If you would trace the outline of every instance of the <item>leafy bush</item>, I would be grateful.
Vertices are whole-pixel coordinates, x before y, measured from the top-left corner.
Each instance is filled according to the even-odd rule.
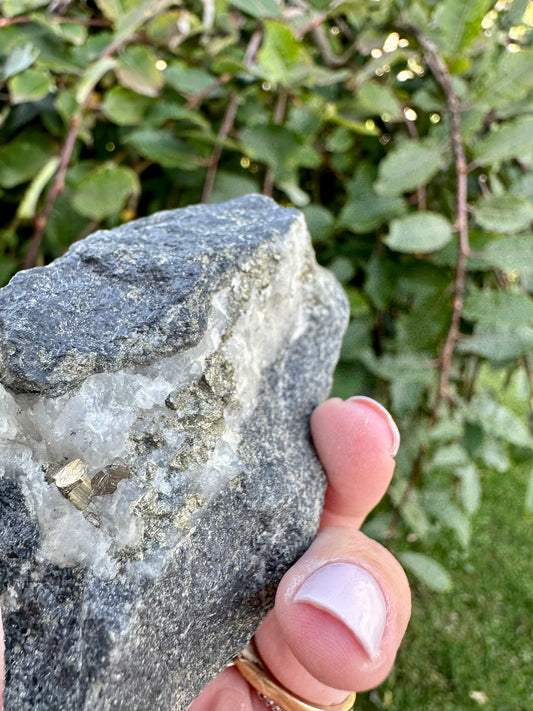
[[[53,0],[2,0],[0,51],[4,103],[0,113],[1,279],[4,283],[19,268],[48,262],[89,232],[162,209],[203,201],[218,201],[257,190],[305,212],[319,258],[344,283],[353,312],[334,386],[337,394],[369,393],[387,404],[400,424],[404,442],[399,459],[399,471],[388,502],[369,524],[368,530],[379,538],[402,532],[413,545],[451,527],[462,547],[468,547],[471,517],[480,507],[484,467],[506,472],[515,459],[531,456],[533,437],[526,421],[531,401],[531,353],[533,349],[533,47],[533,3],[528,0],[372,0],[350,2],[319,0],[207,0],[183,4],[166,0]],[[451,579],[439,564],[426,558],[418,544],[403,554],[403,562],[433,588],[448,589]],[[512,411],[499,395],[508,382],[514,389],[517,407]],[[533,510],[533,484],[525,504]]]

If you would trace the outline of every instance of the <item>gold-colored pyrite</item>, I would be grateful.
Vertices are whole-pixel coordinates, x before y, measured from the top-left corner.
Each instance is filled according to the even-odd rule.
[[[53,477],[54,482],[61,493],[72,502],[75,507],[81,511],[85,510],[91,501],[93,494],[91,481],[88,475],[88,464],[79,458],[70,462],[57,472]]]

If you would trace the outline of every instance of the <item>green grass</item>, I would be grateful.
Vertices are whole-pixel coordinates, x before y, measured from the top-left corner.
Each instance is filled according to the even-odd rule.
[[[532,463],[525,462],[508,475],[485,471],[483,478],[484,499],[479,514],[474,518],[472,542],[468,552],[457,550],[457,544],[445,538],[422,550],[447,566],[453,578],[454,590],[446,594],[432,593],[413,580],[413,617],[394,669],[387,681],[376,691],[359,696],[356,708],[368,711],[383,707],[392,711],[452,711],[478,709],[485,711],[533,711],[533,520],[524,513],[525,494]]]

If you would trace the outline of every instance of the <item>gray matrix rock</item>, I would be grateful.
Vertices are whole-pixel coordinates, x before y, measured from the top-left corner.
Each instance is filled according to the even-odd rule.
[[[302,215],[257,195],[224,203],[163,212],[86,238],[49,266],[18,273],[0,293],[0,598],[6,637],[6,709],[10,711],[170,711],[186,709],[198,692],[244,645],[272,604],[277,581],[314,537],[322,503],[324,477],[309,440],[309,415],[327,395],[348,313],[343,292],[331,275],[317,266]]]

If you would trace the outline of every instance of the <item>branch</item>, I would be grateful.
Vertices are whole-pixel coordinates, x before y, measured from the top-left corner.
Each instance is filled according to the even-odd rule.
[[[233,128],[235,118],[239,102],[238,93],[233,91],[217,136],[218,143],[215,147],[212,153],[203,188],[201,200],[202,203],[209,202],[212,192],[219,162],[223,151],[223,142]],[[262,30],[257,30],[252,36],[245,53],[244,60],[244,65],[249,68],[254,60],[262,38]]]
[[[79,110],[71,121],[65,142],[61,151],[59,163],[56,172],[54,182],[48,194],[45,205],[41,213],[34,220],[35,230],[27,253],[22,267],[26,269],[34,266],[48,220],[58,197],[63,192],[65,185],[65,177],[78,134],[82,119],[82,110]]]
[[[459,234],[459,250],[457,262],[452,317],[442,354],[439,387],[435,412],[442,399],[447,398],[452,358],[459,333],[459,326],[463,308],[466,280],[467,257],[470,253],[468,225],[467,190],[467,163],[461,136],[461,124],[459,103],[453,87],[449,70],[434,44],[417,27],[407,26],[406,29],[414,35],[423,48],[427,64],[436,80],[443,90],[451,117],[451,141],[455,159],[457,187],[456,194],[456,224]]]
[[[58,198],[65,189],[65,178],[82,122],[84,114],[91,100],[92,91],[88,91],[87,95],[70,122],[66,138],[60,153],[59,162],[52,187],[49,192],[43,209],[34,221],[35,229],[22,268],[27,269],[34,266],[42,241],[48,220]],[[124,40],[115,39],[103,50],[98,61],[111,57],[121,45]]]
[[[214,148],[206,175],[202,193],[201,202],[205,203],[209,202],[212,192],[219,162],[223,151],[223,142],[233,127],[239,101],[237,92],[233,92],[217,136],[218,143]]]

